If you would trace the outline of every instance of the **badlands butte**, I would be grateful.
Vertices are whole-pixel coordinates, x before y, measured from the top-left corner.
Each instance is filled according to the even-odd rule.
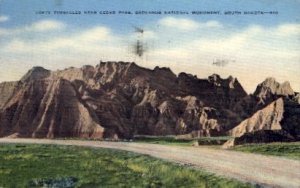
[[[206,79],[200,79],[190,74],[182,73],[176,75],[168,68],[156,67],[152,70],[141,67],[134,63],[120,62],[101,62],[95,66],[84,66],[80,68],[68,68],[64,70],[52,71],[39,67],[34,67],[30,70],[18,81],[0,83],[0,137],[49,138],[77,137],[84,138],[91,138],[130,139],[137,135],[184,135],[188,137],[223,136],[231,136],[235,138],[226,144],[230,145],[246,143],[281,141],[300,141],[300,94],[293,91],[288,81],[280,84],[273,78],[268,78],[257,86],[253,94],[248,95],[237,79],[231,76],[225,79],[216,74],[210,76]]]

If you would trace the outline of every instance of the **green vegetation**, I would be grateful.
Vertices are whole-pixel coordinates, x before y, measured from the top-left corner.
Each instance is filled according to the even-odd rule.
[[[198,142],[199,145],[221,145],[231,138],[232,137],[206,137],[190,139],[188,138],[177,138],[174,136],[137,136],[139,137],[135,137],[133,141],[138,142],[148,143],[157,144],[172,145],[191,146],[196,142]]]
[[[251,187],[251,184],[246,184],[233,180],[222,178],[209,173],[157,159],[144,155],[137,154],[130,152],[107,149],[92,148],[72,146],[38,145],[13,144],[0,144],[0,187],[31,187],[54,183],[69,182],[64,184],[65,186],[86,187]]]
[[[132,140],[135,142],[149,143],[154,144],[174,145],[191,146],[195,140],[189,139],[176,139],[175,136],[138,136],[140,137],[136,137]]]
[[[246,152],[252,153],[256,153],[268,155],[282,156],[287,157],[294,159],[300,160],[300,142],[294,142],[290,143],[286,142],[287,143],[280,143],[260,144],[250,144],[235,146],[233,149],[233,150]]]

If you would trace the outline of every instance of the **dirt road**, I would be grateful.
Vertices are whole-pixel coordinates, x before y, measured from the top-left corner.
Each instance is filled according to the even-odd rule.
[[[172,146],[141,143],[117,142],[84,141],[74,140],[59,140],[37,139],[15,139],[1,138],[0,143],[24,143],[47,144],[70,145],[108,148],[119,149],[144,154],[174,162],[185,164],[187,164],[196,168],[203,168],[218,175],[237,179],[243,181],[257,183],[269,187],[287,187],[289,188],[296,187],[300,188],[300,161],[276,157],[230,151],[205,148],[206,147],[192,147]]]

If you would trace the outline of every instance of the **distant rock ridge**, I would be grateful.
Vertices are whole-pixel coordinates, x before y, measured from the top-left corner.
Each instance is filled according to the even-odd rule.
[[[284,82],[280,84],[281,83],[277,82],[275,78],[270,77],[258,85],[254,93],[254,95],[260,98],[262,103],[263,103],[267,100],[266,99],[271,97],[275,95],[276,96],[284,96],[288,97],[291,96],[291,97],[295,95],[295,93],[291,87],[289,82],[287,81]]]
[[[27,72],[20,81],[0,83],[0,136],[38,137],[43,138],[70,137],[105,138],[131,138],[135,135],[178,135],[192,133],[199,136],[208,136],[227,135],[229,130],[240,124],[245,118],[249,118],[258,110],[264,108],[267,104],[257,105],[258,101],[255,96],[249,97],[237,79],[231,76],[225,79],[216,74],[211,75],[206,79],[199,79],[195,76],[185,73],[174,74],[169,68],[161,67],[155,67],[153,70],[141,67],[131,62],[115,62],[109,61],[93,66],[87,65],[80,68],[73,67],[56,71],[50,71],[40,67],[35,67]],[[275,88],[274,93],[289,93],[288,83],[278,87],[270,80],[267,84],[262,84],[260,91],[265,91],[267,87]],[[259,91],[257,96],[261,96]]]

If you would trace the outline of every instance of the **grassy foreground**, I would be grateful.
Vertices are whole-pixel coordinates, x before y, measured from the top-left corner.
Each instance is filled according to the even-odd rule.
[[[40,187],[44,184],[49,185],[54,183],[58,184],[64,182],[58,187],[154,187],[251,187],[251,185],[242,183],[235,180],[230,180],[213,175],[209,173],[164,161],[147,156],[129,152],[107,149],[79,147],[72,146],[39,145],[7,144],[0,144],[0,187]]]
[[[252,153],[257,153],[267,155],[281,156],[290,158],[300,160],[300,142],[293,142],[291,143],[280,143],[260,144],[248,144],[236,146],[233,149],[233,150]]]

